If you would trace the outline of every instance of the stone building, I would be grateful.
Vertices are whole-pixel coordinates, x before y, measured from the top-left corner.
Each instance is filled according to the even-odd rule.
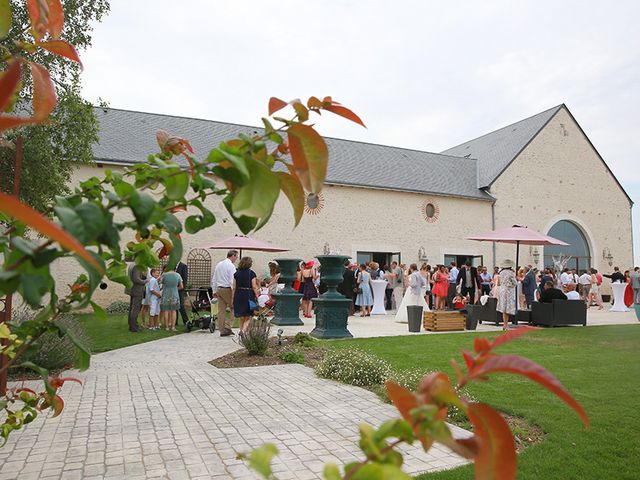
[[[518,223],[567,241],[570,247],[523,247],[520,257],[521,264],[531,263],[541,267],[551,263],[551,255],[563,252],[573,257],[569,265],[581,268],[593,266],[604,272],[609,272],[613,264],[627,269],[632,263],[631,200],[565,105],[560,105],[439,153],[434,153],[338,139],[328,138],[330,161],[325,189],[317,200],[308,202],[301,224],[294,230],[292,209],[282,194],[270,222],[254,236],[291,248],[285,255],[307,259],[327,251],[351,255],[356,261],[375,260],[382,264],[396,259],[404,263],[423,261],[434,264],[471,259],[474,264],[495,265],[503,259],[514,257],[514,246],[464,240],[469,235]],[[259,128],[204,120],[113,109],[96,109],[100,124],[100,144],[95,147],[96,165],[78,167],[73,182],[102,173],[104,168],[117,169],[145,160],[149,153],[156,153],[155,132],[159,128],[190,140],[198,157],[204,158],[212,147],[239,134],[257,132]],[[185,252],[240,232],[217,199],[209,199],[209,206],[217,215],[217,224],[207,231],[183,236]],[[57,266],[61,284],[69,283],[79,269],[75,264],[65,262]],[[246,252],[254,258],[258,275],[263,275],[266,264],[275,255]],[[121,294],[122,288],[116,286],[97,293],[96,299],[105,301]],[[214,262],[222,258],[225,252],[211,251]]]

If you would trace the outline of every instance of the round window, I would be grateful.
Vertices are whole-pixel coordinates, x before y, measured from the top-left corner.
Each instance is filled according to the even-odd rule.
[[[311,193],[306,196],[305,201],[305,210],[307,214],[315,215],[319,214],[322,209],[324,205],[324,199],[322,193],[316,194]]]
[[[428,203],[425,208],[425,214],[427,218],[433,218],[435,215],[436,211],[435,207],[432,203]]]
[[[438,221],[440,211],[437,203],[430,199],[427,199],[421,203],[420,208],[421,213],[424,219],[428,223],[434,223]]]

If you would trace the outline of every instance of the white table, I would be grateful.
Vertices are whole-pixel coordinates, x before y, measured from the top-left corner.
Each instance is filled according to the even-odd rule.
[[[620,283],[616,282],[611,284],[611,286],[613,293],[614,303],[609,312],[627,312],[630,310],[626,306],[624,302],[624,296],[627,285],[626,283]]]
[[[373,308],[371,312],[372,315],[386,315],[385,304],[385,292],[388,281],[384,280],[371,280],[372,287],[374,300]]]

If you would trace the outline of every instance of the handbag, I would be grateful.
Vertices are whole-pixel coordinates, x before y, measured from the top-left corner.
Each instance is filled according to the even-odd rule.
[[[354,287],[353,290],[353,292],[357,294],[361,294],[362,292],[362,288],[358,287]]]
[[[251,299],[249,299],[248,304],[251,311],[255,310],[258,308],[258,304],[254,301]]]

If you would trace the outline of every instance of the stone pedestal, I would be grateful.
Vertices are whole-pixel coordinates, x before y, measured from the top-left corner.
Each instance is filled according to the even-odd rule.
[[[299,317],[300,300],[302,295],[295,291],[292,286],[296,279],[296,275],[297,267],[302,259],[275,259],[280,268],[280,283],[284,283],[285,286],[280,293],[272,295],[276,302],[274,316],[271,321],[272,324],[285,326],[298,325],[305,325]]]
[[[319,260],[321,267],[321,279],[327,285],[328,289],[323,295],[313,300],[316,318],[316,326],[310,334],[314,337],[323,339],[340,338],[351,338],[354,336],[347,330],[347,322],[351,300],[346,298],[336,290],[337,285],[343,280],[344,266],[344,262],[350,257],[342,255],[322,255],[315,257]]]

